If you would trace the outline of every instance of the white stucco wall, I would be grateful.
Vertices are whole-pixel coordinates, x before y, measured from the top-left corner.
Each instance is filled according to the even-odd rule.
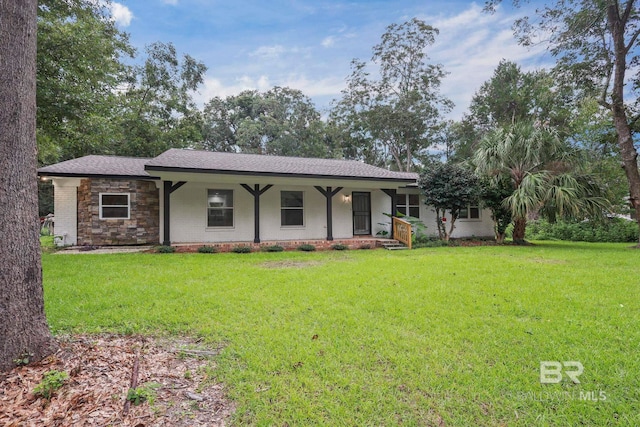
[[[171,194],[171,243],[253,242],[254,237],[254,197],[230,177],[217,182],[189,181]],[[325,197],[310,184],[290,185],[283,180],[270,179],[259,184],[263,189],[268,181],[277,183],[261,196],[261,233],[261,241],[326,239],[327,233]],[[371,236],[388,227],[390,219],[383,214],[391,212],[391,199],[387,194],[367,183],[346,186],[333,197],[333,239],[353,238],[353,227],[352,192],[368,192],[371,196]],[[54,196],[55,234],[63,237],[57,244],[70,245],[77,244],[77,190],[81,179],[69,178],[54,178]],[[207,189],[225,189],[234,191],[234,227],[221,228],[207,227]],[[280,194],[282,190],[300,191],[304,192],[304,227],[283,227],[280,223]],[[480,237],[493,236],[493,224],[488,210],[483,210],[479,220],[457,220],[453,238],[475,236]],[[420,203],[420,218],[426,226],[428,235],[436,235],[435,214],[432,208]],[[161,190],[160,225],[160,241],[163,241],[163,203]],[[414,188],[399,188],[398,194],[419,194],[419,190]],[[334,189],[341,185],[337,182],[324,182],[325,187],[332,184]],[[162,188],[162,183],[157,181],[158,188]],[[252,187],[255,181],[248,181]]]
[[[54,234],[61,237],[55,239],[56,244],[61,246],[66,245],[73,245],[77,244],[77,190],[80,183],[80,179],[57,178],[53,180],[54,192]]]
[[[254,238],[254,215],[253,196],[239,184],[227,182],[188,182],[171,194],[171,243],[182,243],[252,242]],[[260,199],[261,206],[260,235],[261,241],[325,239],[327,235],[325,197],[311,185],[301,185],[276,184],[264,193]],[[378,231],[387,229],[390,219],[383,214],[391,212],[391,198],[381,190],[364,187],[345,187],[333,197],[333,239],[353,238],[352,197],[353,192],[369,192],[371,196],[371,235],[375,236]],[[207,227],[207,189],[234,190],[234,225],[230,227]],[[303,191],[304,197],[304,226],[280,226],[280,191]],[[488,209],[480,213],[480,219],[458,220],[452,237],[493,237],[493,224]],[[427,235],[437,235],[435,213],[432,208],[421,202],[420,209],[420,217],[427,228]],[[398,194],[419,193],[418,189],[400,188]],[[263,189],[266,184],[260,184]],[[163,220],[161,213],[161,225]]]
[[[493,223],[489,209],[481,210],[479,219],[457,219],[454,230],[451,237],[455,238],[468,237],[494,237]],[[436,216],[433,207],[426,205],[421,196],[420,211],[420,218],[427,228],[426,231],[428,235],[434,236],[438,234],[436,222]],[[405,189],[398,190],[398,194],[419,194],[419,189]],[[451,218],[447,213],[447,227],[449,226]]]
[[[172,243],[252,242],[254,238],[254,197],[239,184],[225,183],[188,182],[172,193],[170,222]],[[260,198],[260,241],[281,240],[299,240],[322,239],[327,238],[326,199],[314,186],[278,184],[266,191]],[[390,197],[380,190],[360,187],[345,187],[333,197],[332,206],[334,239],[353,237],[352,207],[352,195],[354,191],[367,192],[371,193],[372,229],[373,236],[380,227],[376,223],[388,220],[382,213],[390,211],[391,203]],[[234,190],[234,227],[207,227],[207,189]],[[304,195],[304,226],[281,226],[280,191],[302,191]],[[164,220],[161,213],[161,225]],[[260,184],[263,189],[265,184]]]

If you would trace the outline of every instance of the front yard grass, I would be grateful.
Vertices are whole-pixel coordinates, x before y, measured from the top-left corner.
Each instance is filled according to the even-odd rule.
[[[46,310],[51,327],[56,333],[69,332],[167,335],[188,334],[225,347],[217,359],[216,379],[225,383],[230,397],[237,402],[236,424],[265,425],[640,425],[640,251],[630,250],[626,244],[542,243],[525,247],[432,248],[409,251],[361,251],[308,253],[190,254],[43,255]],[[540,361],[579,361],[585,368],[578,385],[565,378],[560,384],[540,384]]]

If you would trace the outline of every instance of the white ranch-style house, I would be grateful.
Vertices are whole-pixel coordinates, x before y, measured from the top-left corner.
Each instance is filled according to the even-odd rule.
[[[54,188],[55,233],[59,245],[221,244],[238,243],[331,241],[348,239],[375,238],[381,230],[389,231],[387,213],[398,212],[420,218],[430,235],[436,233],[435,214],[431,208],[425,205],[416,184],[418,174],[392,171],[355,161],[330,159],[303,158],[171,149],[154,158],[136,158],[90,155],[41,168],[37,171],[41,179],[52,180]],[[453,237],[493,236],[493,225],[489,213],[471,205],[457,222]]]

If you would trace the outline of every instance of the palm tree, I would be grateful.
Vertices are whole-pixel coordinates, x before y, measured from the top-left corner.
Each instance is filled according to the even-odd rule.
[[[579,173],[579,153],[558,137],[554,130],[528,122],[522,122],[491,132],[480,143],[474,155],[473,161],[480,175],[496,177],[500,176],[509,177],[515,191],[503,201],[512,212],[514,228],[513,239],[515,243],[524,243],[528,213],[537,212],[553,220],[558,216],[578,218],[588,215],[600,215],[609,205],[608,201],[600,196],[601,192],[596,182],[588,175]]]

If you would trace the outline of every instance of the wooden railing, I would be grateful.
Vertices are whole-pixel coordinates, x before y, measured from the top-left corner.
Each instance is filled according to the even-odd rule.
[[[412,234],[412,228],[410,223],[399,218],[393,216],[393,237],[397,240],[403,243],[411,250]]]

